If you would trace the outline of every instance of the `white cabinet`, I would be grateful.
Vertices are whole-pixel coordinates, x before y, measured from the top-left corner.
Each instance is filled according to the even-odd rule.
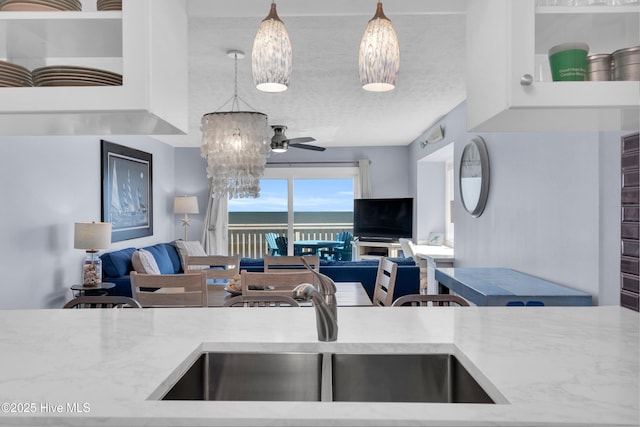
[[[188,101],[187,16],[185,0],[123,0],[123,11],[96,11],[95,1],[84,0],[82,11],[56,12],[0,12],[0,58],[32,69],[49,65],[75,65],[104,69],[123,74],[123,86],[60,86],[54,87],[0,88],[0,135],[50,135],[81,134],[97,135],[120,134],[181,134],[188,129]]]
[[[551,82],[546,57],[549,48],[559,43],[579,41],[589,44],[591,53],[611,53],[618,49],[640,45],[640,6],[599,6],[541,7],[536,9],[535,0],[485,0],[467,2],[467,129],[475,131],[574,131],[637,130],[640,122],[640,81],[585,82]],[[532,84],[522,84],[521,79],[526,75],[532,76]]]

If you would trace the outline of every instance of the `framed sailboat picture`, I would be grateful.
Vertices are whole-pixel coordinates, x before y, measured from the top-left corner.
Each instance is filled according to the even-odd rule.
[[[120,241],[153,235],[152,184],[152,154],[106,141],[101,139],[102,199],[102,221],[112,223],[112,242]]]

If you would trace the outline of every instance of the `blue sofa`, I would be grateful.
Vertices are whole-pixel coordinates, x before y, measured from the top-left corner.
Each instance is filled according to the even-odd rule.
[[[320,272],[338,282],[361,282],[367,293],[372,298],[378,266],[378,259],[369,259],[358,261],[342,261],[320,260]],[[133,269],[131,258],[137,248],[128,248],[105,253],[101,255],[104,282],[112,282],[116,285],[111,291],[112,295],[132,296],[131,290],[130,273]],[[403,295],[419,293],[420,274],[419,269],[412,258],[391,258],[398,266],[394,296],[394,300]],[[162,274],[177,274],[183,272],[179,255],[174,243],[161,243],[142,248],[152,253]],[[240,262],[240,270],[261,272],[264,268],[263,258],[242,258]]]

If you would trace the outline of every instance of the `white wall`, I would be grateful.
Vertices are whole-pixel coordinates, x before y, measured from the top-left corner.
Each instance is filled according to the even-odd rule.
[[[99,221],[101,217],[101,166],[100,137],[88,136],[61,136],[57,137],[0,137],[0,235],[4,237],[0,243],[0,256],[3,273],[0,285],[0,309],[61,307],[71,297],[70,286],[81,282],[81,267],[85,252],[73,248],[73,226],[74,222]],[[174,223],[169,201],[174,192],[174,149],[148,137],[124,137],[108,136],[105,140],[153,153],[153,167],[154,236],[114,243],[111,249],[145,245],[172,240],[174,235]]]
[[[489,197],[485,211],[478,219],[466,214],[458,196],[455,202],[455,266],[460,267],[508,267],[590,293],[598,304],[619,304],[618,268],[619,264],[619,201],[620,133],[467,133],[465,129],[466,117],[465,104],[461,104],[442,120],[445,126],[446,140],[455,142],[456,178],[459,170],[459,158],[466,143],[475,135],[481,135],[487,144],[491,171]],[[412,155],[415,162],[427,154],[418,149],[420,138],[412,144]],[[427,191],[426,187],[416,186],[419,199]],[[456,183],[456,197],[460,193]],[[417,179],[417,174],[409,179]]]

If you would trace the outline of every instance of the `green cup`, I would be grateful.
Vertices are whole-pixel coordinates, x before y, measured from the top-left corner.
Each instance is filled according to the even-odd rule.
[[[549,50],[549,59],[552,76],[553,81],[583,81],[588,80],[587,73],[587,55],[590,47],[585,43],[574,42],[572,43],[565,43],[554,46]]]

